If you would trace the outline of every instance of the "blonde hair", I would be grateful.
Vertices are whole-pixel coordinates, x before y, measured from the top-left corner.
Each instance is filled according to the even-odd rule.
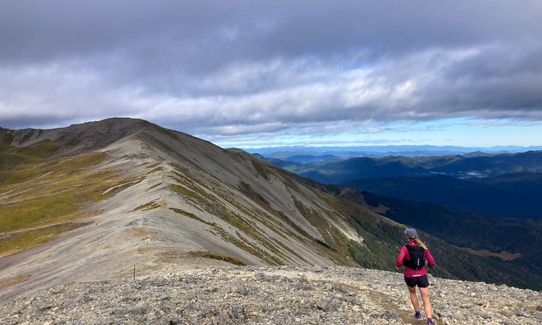
[[[418,238],[414,238],[413,240],[414,240],[416,244],[420,247],[422,247],[422,248],[427,250],[427,246]]]

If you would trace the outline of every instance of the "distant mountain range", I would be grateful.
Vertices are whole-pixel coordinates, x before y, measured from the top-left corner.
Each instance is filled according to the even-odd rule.
[[[416,145],[390,145],[388,146],[312,146],[308,147],[298,146],[251,148],[246,149],[247,152],[254,154],[260,154],[268,158],[275,158],[295,162],[296,157],[306,157],[310,160],[318,159],[320,161],[328,159],[328,156],[343,159],[357,157],[379,157],[392,156],[415,157],[433,156],[454,155],[478,156],[491,155],[505,153],[517,153],[529,151],[542,150],[542,146],[532,146],[528,147],[514,146],[474,147],[448,146]],[[303,164],[311,161],[302,161]]]
[[[299,174],[324,183],[339,184],[363,178],[388,177],[413,177],[437,175],[445,175],[457,178],[477,178],[516,173],[542,173],[542,151],[530,151],[516,154],[480,155],[457,155],[414,157],[393,156],[378,158],[361,157],[345,159],[335,159],[303,163],[281,159],[264,157],[272,163]]]
[[[350,186],[385,196],[438,204],[452,208],[503,217],[526,218],[541,218],[542,202],[537,199],[542,193],[542,151],[530,151],[524,153],[483,156],[452,156],[412,157],[358,158],[328,160],[323,162],[301,164],[274,159],[268,159],[269,162],[303,176],[323,183]]]
[[[345,182],[344,185],[364,190],[384,196],[424,202],[429,202],[456,209],[468,211],[501,217],[516,218],[542,218],[542,203],[540,199],[542,192],[542,174],[520,173],[522,174],[507,174],[498,176],[482,178],[460,179],[447,176],[409,177],[370,178]]]
[[[534,276],[533,283],[541,275],[542,259],[542,213],[542,202],[539,198],[542,194],[542,151],[531,151],[514,154],[484,155],[479,154],[450,156],[362,158],[338,159],[301,164],[273,158],[264,158],[269,162],[283,167],[304,177],[314,179],[321,189],[358,203],[364,203],[379,213],[400,223],[412,225],[473,253],[504,260],[501,268],[513,267],[521,269],[517,276],[524,278]]]

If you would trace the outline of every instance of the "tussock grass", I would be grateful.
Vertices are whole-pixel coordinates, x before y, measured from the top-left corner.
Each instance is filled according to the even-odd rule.
[[[113,171],[96,170],[91,167],[104,160],[106,156],[102,154],[85,154],[72,159],[41,165],[28,165],[20,166],[5,175],[8,181],[4,182],[0,186],[0,193],[10,192],[9,198],[3,198],[0,202],[0,234],[36,227],[65,222],[77,218],[81,209],[90,202],[96,202],[111,195],[116,191],[111,191],[105,196],[101,194],[106,190],[118,184],[118,179]]]
[[[106,153],[88,153],[69,158],[49,160],[35,158],[39,156],[46,156],[53,151],[54,145],[41,143],[37,151],[32,153],[33,160],[27,160],[8,170],[1,170],[0,175],[0,239],[0,253],[13,252],[30,248],[42,244],[62,232],[74,228],[66,224],[70,221],[90,216],[95,213],[86,209],[90,204],[111,197],[126,187],[120,185],[127,181],[120,178],[114,170],[107,170],[95,167],[106,159]],[[62,225],[49,228],[54,225]]]
[[[210,226],[212,227],[216,227],[218,226],[214,223],[211,223],[206,221],[187,211],[181,209],[175,208],[169,208],[173,211],[186,217],[188,217],[195,220]]]
[[[0,289],[1,289],[18,284],[27,281],[30,277],[32,275],[27,274],[25,275],[19,275],[12,277],[1,279],[0,280]]]
[[[0,137],[1,141],[0,142],[0,146],[7,146],[12,142],[14,138],[14,134],[13,133],[6,130],[0,129]]]
[[[269,174],[264,164],[260,162],[253,159],[251,161],[253,166],[259,175],[263,177],[264,179],[269,180]]]
[[[348,258],[351,255],[348,250],[348,243],[349,241],[343,233],[335,226],[329,223],[324,216],[320,214],[316,211],[307,207],[301,202],[294,198],[294,203],[298,210],[322,235],[324,240],[314,239],[311,244],[332,259],[342,265],[350,265],[352,264]]]
[[[60,147],[55,142],[48,140],[44,140],[27,147],[20,148],[12,147],[8,145],[12,140],[12,135],[6,136],[5,134],[2,141],[0,144],[0,173],[14,168],[22,164],[35,163],[42,161],[47,158],[51,157]]]
[[[160,206],[157,202],[153,201],[149,202],[148,202],[137,207],[130,211],[131,212],[140,211],[144,211],[151,210],[157,208],[161,207]]]
[[[83,225],[82,223],[77,224],[75,223],[67,223],[48,227],[40,228],[7,235],[2,239],[0,241],[0,257],[28,249],[45,243],[57,237],[60,233],[77,228]]]
[[[269,207],[270,203],[260,194],[254,190],[252,188],[249,184],[241,181],[238,186],[238,189],[244,194],[248,197],[250,198],[260,205],[265,207]]]
[[[246,264],[238,259],[234,257],[206,251],[194,251],[189,254],[195,257],[200,257],[207,258],[224,261],[235,265],[242,266],[246,266]]]

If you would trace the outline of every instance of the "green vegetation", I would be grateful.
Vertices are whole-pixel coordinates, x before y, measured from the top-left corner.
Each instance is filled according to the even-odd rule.
[[[254,159],[251,160],[253,166],[259,175],[263,177],[264,179],[269,180],[269,174],[264,164]]]
[[[44,140],[27,147],[19,148],[9,146],[7,143],[12,141],[6,141],[6,134],[0,144],[0,173],[7,171],[23,164],[38,163],[52,156],[59,148],[57,144],[49,140]],[[10,133],[10,136],[7,136],[8,139],[14,137]],[[0,175],[0,180],[2,180],[2,175]]]
[[[421,236],[437,260],[437,265],[432,274],[443,277],[497,283],[503,283],[519,287],[540,290],[542,286],[542,277],[539,272],[541,251],[539,241],[540,225],[533,221],[529,229],[525,227],[518,229],[515,220],[507,220],[507,226],[502,225],[502,233],[496,230],[499,226],[498,220],[485,219],[466,213],[459,213],[439,207],[420,203],[380,198],[365,192],[362,197],[374,206],[384,204],[388,207],[393,219],[398,221],[435,234],[448,241],[442,240],[420,231]],[[364,240],[364,246],[356,247],[351,242],[349,249],[354,259],[361,265],[368,267],[391,270],[400,246],[405,243],[402,227],[378,216],[365,213],[356,213],[356,205],[344,204],[336,207],[343,209],[343,213],[351,214],[351,220]],[[495,257],[485,257],[472,254],[464,249],[451,245],[458,240],[467,240],[471,242],[505,244],[514,238],[524,238],[531,245],[526,261],[525,256],[511,261],[503,261]]]
[[[62,224],[15,233],[3,236],[0,240],[0,257],[37,246],[47,242],[57,237],[61,233],[85,225],[80,223],[65,223],[67,224]]]
[[[256,220],[276,234],[285,238],[293,238],[310,243],[310,236],[300,227],[280,211],[272,209],[268,201],[264,199],[260,199],[261,195],[254,191],[253,196],[254,194],[253,200],[256,199],[255,203],[263,204],[264,211],[276,217],[292,227],[296,232],[286,229],[281,230],[282,227],[278,221],[261,211],[254,208],[253,210],[249,210],[235,200],[223,196],[224,199],[248,216]],[[274,244],[272,246],[266,245],[270,249],[274,249],[275,244],[284,250],[297,257],[302,261],[306,261],[306,259],[279,240],[272,238],[270,238]],[[288,258],[279,251],[274,252],[284,258]]]
[[[279,223],[268,215],[261,211],[254,208],[251,210],[245,207],[235,200],[219,191],[215,191],[215,195],[217,195],[223,200],[234,206],[248,216],[256,220],[276,234],[283,236],[296,237],[300,240],[305,240],[310,237],[303,230],[280,211],[275,210],[271,208],[269,202],[263,198],[260,194],[253,190],[249,185],[241,181],[238,187],[248,198],[252,198],[253,202],[261,206],[263,205],[264,211],[281,219],[298,231],[298,233],[287,230],[281,231]],[[303,261],[307,260],[277,239],[271,239],[274,244],[267,242],[267,237],[263,243],[268,249],[276,250],[274,252],[284,258],[288,258],[276,249],[275,244],[284,250],[297,257]],[[306,237],[306,238],[299,237],[299,233]],[[264,257],[260,256],[260,258],[265,259]]]
[[[191,255],[197,257],[209,258],[212,259],[224,261],[235,265],[241,266],[245,266],[246,264],[238,259],[234,258],[235,257],[220,254],[206,251],[193,251],[195,252],[190,252]]]
[[[185,211],[181,209],[175,208],[169,208],[173,211],[184,216],[188,217],[205,224],[213,227],[217,227],[217,225],[213,223],[210,223],[204,220],[189,212]]]
[[[0,140],[1,138],[0,144],[0,148],[2,147],[6,147],[10,145],[14,138],[14,134],[11,132],[0,128]]]
[[[542,204],[538,198],[542,195],[542,174],[513,174],[494,177],[489,177],[478,179],[459,179],[447,176],[437,175],[422,177],[394,177],[361,179],[346,183],[345,185],[374,193],[379,195],[401,199],[432,203],[454,209],[502,217],[515,218],[542,218]]]
[[[66,158],[54,158],[53,154],[58,150],[58,146],[50,141],[42,141],[31,146],[17,149],[3,147],[2,155],[8,154],[18,159],[16,164],[4,165],[0,171],[0,238],[0,254],[12,253],[39,245],[53,238],[58,234],[75,227],[70,221],[93,215],[96,211],[86,210],[88,205],[110,197],[141,179],[136,179],[123,182],[114,171],[94,167],[103,162],[107,157],[105,153],[88,153]]]
[[[3,173],[4,181],[0,187],[0,193],[6,193],[8,198],[3,200],[0,206],[0,234],[36,227],[65,222],[76,218],[81,214],[79,210],[88,202],[96,202],[117,192],[112,190],[106,195],[101,194],[111,187],[117,185],[118,181],[114,172],[110,171],[96,170],[89,168],[105,159],[105,154],[84,154],[68,160],[56,161],[40,165],[27,164],[21,165],[11,171]]]
[[[24,144],[26,142],[32,137],[33,133],[34,132],[27,132],[20,141],[21,144]]]
[[[404,237],[404,226],[396,223],[371,212],[365,208],[344,200],[340,200],[340,205],[338,201],[334,204],[340,212],[348,217],[349,223],[357,230],[358,234],[363,240],[362,246],[350,240],[347,244],[348,249],[352,256],[360,266],[392,271],[395,259],[400,247],[403,243]],[[333,201],[338,200],[334,197]]]
[[[286,223],[289,226],[302,236],[306,238],[310,238],[309,234],[296,223],[291,220],[290,218],[280,211],[275,211],[275,215],[279,217],[279,219]]]
[[[160,206],[156,201],[151,201],[137,207],[132,210],[131,211],[131,212],[140,211],[144,211],[151,210],[157,208],[161,207]]]
[[[336,252],[338,251],[325,242],[320,240],[321,239],[315,239],[315,242],[322,246],[326,248],[334,251]]]
[[[346,265],[350,265],[352,264],[348,259],[349,253],[348,255],[347,246],[348,240],[344,234],[335,226],[331,224],[327,219],[316,211],[307,207],[299,201],[294,198],[295,205],[300,212],[313,226],[317,228],[320,234],[322,234],[324,240],[315,239],[310,243],[314,243],[316,248],[326,248],[321,251],[339,264]],[[337,215],[337,219],[341,216]]]
[[[171,190],[176,193],[182,195],[184,199],[185,198],[189,200],[196,201],[200,200],[203,198],[200,193],[197,192],[185,186],[176,184],[172,184],[168,186],[170,190]]]
[[[196,185],[190,180],[184,176],[184,172],[181,174],[177,173],[176,180],[186,184],[171,184],[169,188],[208,212],[220,218],[237,229],[243,232],[253,240],[260,243],[269,250],[269,253],[255,245],[249,240],[245,238],[239,233],[237,237],[229,234],[214,224],[214,231],[220,235],[223,239],[260,258],[271,264],[278,265],[283,263],[270,252],[271,252],[283,258],[286,258],[279,248],[268,239],[261,235],[263,231],[247,221],[241,216],[225,207],[219,198],[207,192],[198,185]],[[250,192],[248,184],[244,185],[239,185],[263,202],[264,199],[254,192]],[[179,211],[173,210],[202,222],[204,221],[193,215],[188,214],[184,211]],[[251,216],[255,216],[246,209],[234,204],[239,207],[246,213]]]
[[[146,190],[147,192],[152,190],[162,185],[162,183],[158,183],[156,184],[155,184]]]
[[[266,238],[261,235],[263,232],[254,225],[248,222],[240,216],[226,209],[222,214],[219,215],[222,219],[234,227],[242,231],[254,240],[260,243],[272,252],[281,257],[285,258],[278,248]],[[283,264],[279,259],[255,246],[248,240],[238,233],[240,240],[232,236],[229,236],[228,240],[234,242],[239,246],[244,247],[244,249],[261,258],[274,264]]]
[[[253,190],[249,184],[241,181],[239,184],[238,189],[244,194],[260,205],[265,206],[263,207],[268,207],[271,205],[270,204],[264,197],[254,190]]]

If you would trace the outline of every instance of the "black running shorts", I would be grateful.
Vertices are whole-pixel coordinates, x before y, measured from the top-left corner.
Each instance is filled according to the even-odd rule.
[[[407,286],[412,287],[418,286],[420,288],[425,288],[429,286],[429,282],[427,276],[421,276],[417,277],[404,277]]]

